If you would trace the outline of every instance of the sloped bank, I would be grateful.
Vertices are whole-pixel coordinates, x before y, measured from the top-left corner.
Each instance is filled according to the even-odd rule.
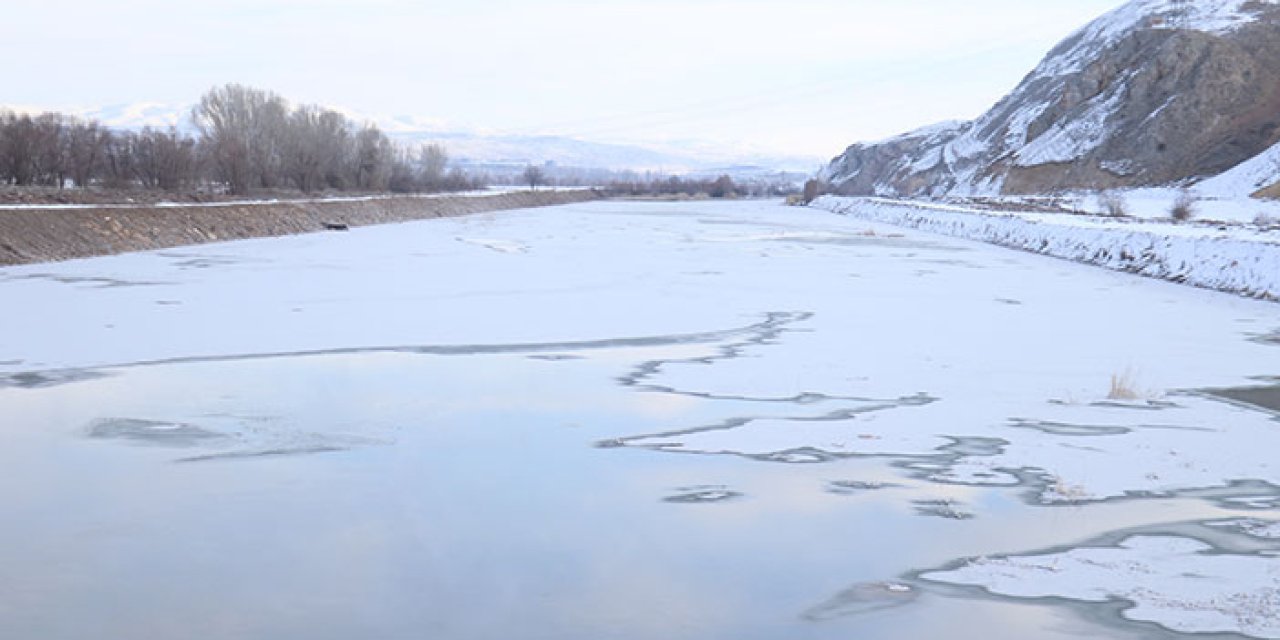
[[[1004,246],[1186,284],[1273,301],[1280,300],[1280,234],[1187,225],[1128,223],[1088,218],[1026,214],[1004,214],[881,199],[825,196],[814,201],[810,206],[857,218]]]
[[[53,261],[239,239],[297,234],[324,230],[327,225],[361,226],[454,216],[501,210],[577,203],[602,197],[590,190],[517,192],[489,195],[413,196],[171,206],[111,206],[80,208],[39,208],[0,210],[0,266]]]

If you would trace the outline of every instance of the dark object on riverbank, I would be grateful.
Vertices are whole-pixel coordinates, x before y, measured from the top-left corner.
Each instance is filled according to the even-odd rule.
[[[333,222],[325,222],[323,225],[324,229],[330,231],[349,231],[349,227],[346,223]]]

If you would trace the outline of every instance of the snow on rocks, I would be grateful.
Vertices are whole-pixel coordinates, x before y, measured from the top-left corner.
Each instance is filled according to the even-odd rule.
[[[1093,218],[1054,215],[994,213],[938,204],[826,196],[815,201],[812,206],[853,217],[1004,246],[1196,286],[1271,300],[1280,299],[1280,235],[1209,227],[1151,223],[1132,223]]]
[[[1121,106],[1124,98],[1123,83],[1116,83],[1109,92],[1092,100],[1088,109],[1077,118],[1058,122],[1048,131],[1018,149],[1014,155],[1015,165],[1027,167],[1056,163],[1067,163],[1081,158],[1101,145],[1110,134],[1106,123]],[[1025,136],[1026,125],[1020,128]]]
[[[1047,58],[1033,73],[1037,76],[1060,76],[1079,71],[1096,52],[1113,44],[1127,33],[1138,27],[1191,30],[1219,34],[1228,33],[1257,20],[1256,6],[1260,4],[1274,4],[1274,0],[1265,0],[1261,3],[1248,0],[1198,0],[1191,2],[1184,0],[1138,0],[1126,4],[1099,18],[1076,33],[1068,41],[1074,44]]]

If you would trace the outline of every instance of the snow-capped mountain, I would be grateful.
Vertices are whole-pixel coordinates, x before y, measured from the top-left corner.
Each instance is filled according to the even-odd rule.
[[[1013,91],[977,120],[936,125],[881,142],[853,145],[826,168],[825,176],[841,193],[921,196],[1022,194],[1061,190],[1183,184],[1226,173],[1221,179],[1205,185],[1221,190],[1254,190],[1280,179],[1280,168],[1269,159],[1280,152],[1280,106],[1280,0],[1135,0],[1097,19],[1059,44]]]
[[[191,107],[187,106],[152,102],[140,102],[140,103],[113,105],[101,108],[81,110],[74,115],[97,121],[112,128],[135,130],[146,127],[159,128],[167,128],[173,126],[182,127],[189,118]]]
[[[809,174],[822,162],[816,158],[788,156],[707,143],[692,142],[680,145],[658,143],[641,145],[590,141],[564,136],[541,135],[496,134],[438,131],[400,131],[387,134],[394,139],[407,144],[435,143],[447,148],[450,157],[461,163],[478,165],[493,164],[521,165],[551,163],[560,166],[611,170],[649,171],[680,174],[705,172],[723,168],[752,168],[757,171],[788,171]]]

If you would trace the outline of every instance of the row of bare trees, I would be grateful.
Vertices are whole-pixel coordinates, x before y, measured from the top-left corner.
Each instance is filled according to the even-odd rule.
[[[764,195],[756,193],[749,185],[737,185],[728,174],[715,178],[699,178],[671,176],[656,180],[614,181],[608,185],[611,192],[618,195],[631,196],[707,196],[714,198],[725,198]]]
[[[294,107],[277,94],[232,84],[209,91],[191,113],[195,136],[174,129],[111,130],[98,123],[55,113],[32,115],[0,112],[0,184],[22,186],[139,188],[172,191],[206,188],[241,196],[257,190],[297,189],[301,191],[412,192],[461,190],[481,186],[458,170],[449,172],[446,150],[433,144],[412,151],[399,148],[373,124],[358,125],[337,111],[309,105]]]
[[[182,136],[174,130],[111,131],[97,123],[54,113],[35,116],[2,112],[0,116],[0,184],[23,186],[52,186],[100,184],[113,187],[139,186],[150,189],[177,190],[194,183],[198,167],[197,144],[193,139]]]
[[[297,188],[305,193],[327,190],[370,192],[410,192],[460,190],[479,186],[459,171],[447,172],[448,158],[442,146],[426,145],[415,151],[398,148],[375,124],[359,126],[339,111],[308,105],[291,108],[287,101],[274,93],[232,84],[207,92],[191,115],[199,136],[199,145],[209,159],[215,176],[231,193],[243,194],[255,189]]]

